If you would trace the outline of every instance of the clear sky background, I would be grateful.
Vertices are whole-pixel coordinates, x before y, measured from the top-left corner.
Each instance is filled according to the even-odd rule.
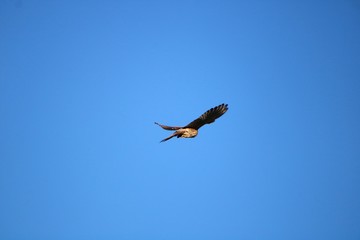
[[[40,239],[277,239],[328,239],[360,240],[360,2],[355,0],[309,1],[79,1],[1,0],[0,8],[0,240]],[[229,111],[213,124],[203,127],[195,139],[173,139],[164,143],[158,142],[172,133],[155,126],[154,121],[170,125],[185,125],[210,108],[223,103],[229,104]]]

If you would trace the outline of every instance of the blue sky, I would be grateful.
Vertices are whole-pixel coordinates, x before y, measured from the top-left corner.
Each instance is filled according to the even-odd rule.
[[[360,239],[360,3],[354,0],[336,1],[50,1],[5,0],[0,3],[0,237],[5,240],[36,239],[304,239]],[[158,142],[171,133],[154,125],[154,121],[170,125],[185,125],[210,108],[222,103],[229,103],[229,111],[213,124],[203,127],[195,139],[172,139],[164,143]]]

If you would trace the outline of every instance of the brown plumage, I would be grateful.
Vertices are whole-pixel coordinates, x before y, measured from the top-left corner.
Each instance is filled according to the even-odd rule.
[[[190,123],[183,127],[176,127],[163,125],[156,122],[154,123],[166,130],[176,130],[173,134],[166,138],[161,141],[162,142],[166,141],[176,136],[177,138],[181,137],[182,138],[192,138],[198,135],[198,129],[202,127],[203,125],[212,123],[218,118],[224,114],[228,109],[228,105],[226,104],[222,104],[220,105],[210,109],[203,114],[201,116]]]

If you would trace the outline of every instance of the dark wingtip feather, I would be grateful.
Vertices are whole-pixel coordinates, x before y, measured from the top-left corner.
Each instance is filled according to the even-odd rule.
[[[210,111],[219,110],[223,111],[224,114],[228,109],[228,104],[223,103],[211,109],[210,110]]]

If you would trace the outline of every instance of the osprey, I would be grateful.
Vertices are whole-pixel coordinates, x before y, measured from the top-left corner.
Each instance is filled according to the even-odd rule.
[[[163,125],[156,122],[154,123],[166,130],[176,130],[173,134],[166,138],[161,141],[162,142],[166,141],[176,136],[177,138],[181,137],[182,138],[192,138],[198,135],[198,129],[203,126],[203,125],[212,123],[218,118],[224,114],[228,109],[228,104],[222,104],[220,105],[210,109],[203,114],[198,118],[193,121],[187,125],[183,127],[175,127]]]

